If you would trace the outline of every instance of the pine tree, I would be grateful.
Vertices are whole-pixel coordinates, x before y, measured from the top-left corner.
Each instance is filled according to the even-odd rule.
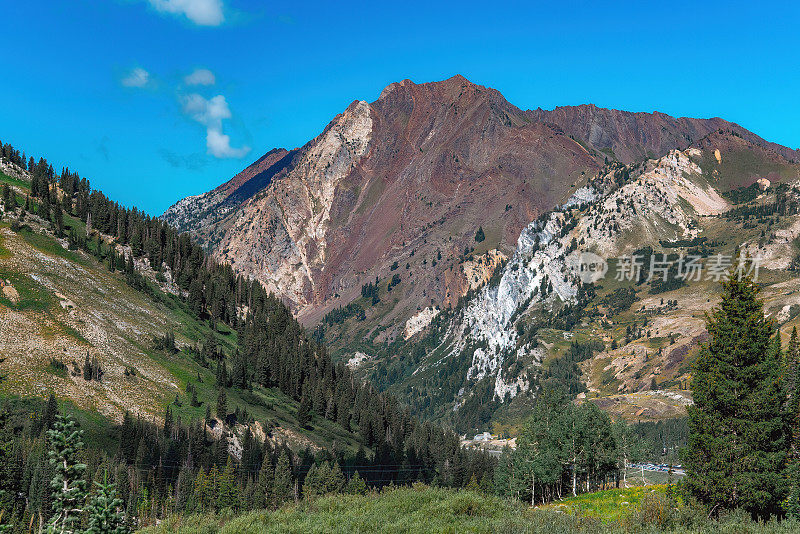
[[[124,508],[124,501],[117,496],[116,485],[107,482],[107,473],[104,478],[104,482],[95,482],[96,488],[95,492],[92,496],[89,506],[89,518],[87,534],[126,534],[130,531],[125,524],[125,520],[122,511]]]
[[[224,388],[220,388],[218,394],[216,410],[217,416],[221,421],[224,426],[225,420],[227,416],[227,405],[226,392]]]
[[[692,383],[694,403],[688,410],[690,434],[684,462],[687,474],[686,487],[690,494],[710,507],[713,515],[724,509],[744,508],[755,517],[766,517],[778,511],[787,489],[784,474],[788,431],[785,414],[785,395],[781,378],[782,369],[779,339],[773,337],[775,330],[773,321],[764,317],[762,302],[757,299],[758,286],[748,278],[732,279],[723,283],[722,301],[706,319],[711,341],[703,347],[696,362]]]
[[[6,209],[10,209],[10,200],[12,195],[11,190],[7,184],[3,184],[2,189],[2,195],[3,203]]]
[[[345,486],[346,482],[344,475],[338,463],[339,462],[333,462],[329,470],[326,482],[326,491],[332,493],[338,493],[342,492]]]
[[[171,409],[168,405],[165,412],[164,422],[164,426],[163,428],[165,437],[169,439],[171,438],[172,431],[173,425],[173,418]]]
[[[350,494],[357,495],[362,495],[366,493],[367,489],[367,485],[356,470],[348,482],[346,488],[346,492]]]
[[[800,518],[800,348],[796,326],[792,332],[786,354],[787,408],[790,425],[790,440],[787,466],[788,498],[786,505],[786,510],[789,516],[795,518]]]
[[[234,355],[233,369],[231,377],[234,386],[241,389],[247,389],[248,384],[247,381],[247,362],[244,354],[237,351]]]
[[[280,505],[293,499],[293,478],[288,455],[284,448],[279,457],[275,470],[273,488],[273,493],[276,505]]]
[[[254,501],[256,508],[265,508],[270,506],[272,502],[273,489],[275,473],[269,455],[265,455],[262,461],[262,464],[258,474],[257,485],[255,490],[256,494]]]
[[[69,534],[78,531],[79,523],[84,511],[84,507],[86,496],[86,484],[85,477],[86,465],[77,461],[83,448],[82,431],[77,426],[76,422],[68,415],[64,416],[58,415],[51,430],[47,432],[50,445],[50,463],[54,470],[54,475],[51,482],[53,515],[48,523],[48,533]]]
[[[303,492],[304,496],[310,499],[325,494],[324,487],[323,475],[321,472],[321,467],[316,464],[312,464],[307,473],[303,483]]]
[[[298,423],[301,428],[305,428],[310,424],[311,420],[312,403],[309,395],[305,391],[301,398],[297,413],[297,417]]]
[[[219,476],[219,481],[217,495],[217,509],[222,510],[229,508],[235,510],[239,508],[239,497],[234,475],[234,470],[232,460],[229,456],[226,466],[223,471]]]
[[[83,376],[84,380],[89,381],[92,379],[92,365],[90,357],[89,352],[87,351],[83,368]]]
[[[9,531],[11,527],[9,517],[15,507],[15,502],[19,489],[19,478],[14,471],[16,466],[16,460],[13,449],[14,444],[10,434],[5,431],[8,420],[8,412],[4,409],[0,409],[0,514],[4,514],[9,523],[7,526]],[[5,532],[3,520],[0,517],[0,532]]]
[[[205,470],[201,468],[199,469],[194,481],[193,492],[194,501],[201,511],[205,511],[208,510],[209,504],[209,497],[211,493],[209,489],[209,480]]]
[[[57,237],[62,237],[64,230],[64,225],[63,214],[60,206],[56,204],[53,210],[55,229],[55,233]]]
[[[50,392],[48,399],[46,407],[42,417],[41,424],[42,431],[46,431],[50,429],[53,424],[58,413],[58,407],[57,402],[54,395]]]
[[[51,218],[51,208],[49,199],[49,195],[47,191],[47,186],[45,183],[44,187],[45,187],[44,191],[42,195],[42,199],[39,205],[38,214],[41,218],[48,222]]]
[[[800,342],[798,338],[797,328],[794,326],[786,352],[785,359],[785,375],[786,394],[790,413],[795,414],[800,406]]]

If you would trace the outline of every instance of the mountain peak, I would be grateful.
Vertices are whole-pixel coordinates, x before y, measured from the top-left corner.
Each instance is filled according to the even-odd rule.
[[[404,79],[398,82],[391,83],[384,88],[380,94],[378,101],[384,100],[395,91],[403,89],[411,93],[420,90],[434,93],[449,94],[456,90],[461,91],[466,88],[473,90],[484,91],[488,89],[470,81],[459,73],[446,79],[438,81],[426,82],[418,84],[409,79]],[[490,90],[498,94],[495,90]]]

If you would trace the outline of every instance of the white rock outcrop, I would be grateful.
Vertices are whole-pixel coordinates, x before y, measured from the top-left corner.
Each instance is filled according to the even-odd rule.
[[[440,312],[439,307],[426,307],[406,321],[403,336],[405,340],[407,340],[428,326],[431,322]]]

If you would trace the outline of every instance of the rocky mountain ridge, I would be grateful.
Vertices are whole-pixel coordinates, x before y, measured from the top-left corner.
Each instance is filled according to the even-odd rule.
[[[520,229],[537,214],[565,198],[599,163],[579,144],[542,123],[532,123],[497,92],[456,77],[442,82],[419,85],[406,81],[389,85],[374,103],[355,102],[317,138],[273,164],[275,171],[266,187],[231,209],[230,192],[238,190],[236,184],[227,184],[210,193],[178,202],[163,217],[184,230],[190,228],[224,261],[257,278],[290,302],[301,316],[313,321],[337,304],[350,302],[366,281],[389,275],[392,264],[409,264],[402,279],[415,278],[404,288],[407,320],[419,300],[432,301],[437,305],[452,305],[467,285],[459,264],[434,263],[433,256],[455,257],[472,242],[476,231],[483,223],[490,245],[511,251]]]
[[[555,125],[569,135],[581,140],[598,151],[618,161],[629,164],[660,156],[672,149],[684,149],[714,132],[722,130],[734,132],[752,144],[770,149],[789,161],[800,162],[800,151],[769,142],[740,126],[717,117],[706,119],[683,117],[676,118],[656,111],[652,113],[636,112],[600,108],[591,104],[574,106],[560,106],[550,110],[537,109],[525,112],[533,119]]]
[[[630,163],[648,156],[659,157],[721,129],[736,132],[781,154],[785,153],[736,125],[720,119],[677,119],[661,114],[631,113],[586,106],[524,111],[512,105],[497,91],[456,76],[445,81],[419,84],[406,80],[388,85],[374,102],[356,101],[330,123],[322,134],[297,150],[274,149],[227,183],[208,193],[177,202],[163,217],[181,229],[190,230],[223,261],[256,278],[287,301],[306,324],[317,324],[327,312],[352,301],[366,282],[400,276],[396,308],[373,326],[380,327],[379,339],[391,340],[400,335],[406,322],[427,306],[452,307],[470,288],[464,269],[465,250],[513,252],[521,231],[532,219],[562,203],[608,160]],[[486,234],[483,246],[472,239],[480,226]]]

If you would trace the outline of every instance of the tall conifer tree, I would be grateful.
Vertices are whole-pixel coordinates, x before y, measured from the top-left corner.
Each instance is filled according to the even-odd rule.
[[[764,317],[762,302],[757,299],[758,287],[750,278],[732,279],[723,283],[722,301],[707,317],[707,329],[711,337],[709,343],[703,347],[696,362],[692,382],[694,405],[688,408],[690,436],[684,462],[687,470],[686,488],[696,498],[710,507],[713,515],[724,509],[744,508],[756,517],[766,517],[779,511],[779,504],[786,495],[786,481],[784,477],[788,434],[780,348],[773,321]]]
[[[273,493],[277,506],[293,499],[293,480],[290,462],[286,449],[281,451],[275,470],[273,485]]]
[[[789,455],[787,469],[787,479],[789,487],[788,494],[788,500],[786,504],[786,510],[790,517],[800,518],[800,347],[796,326],[792,332],[786,354],[786,369],[785,373],[787,385],[787,400],[788,406],[787,410],[790,423],[790,434]]]
[[[86,489],[85,475],[86,465],[78,460],[83,447],[82,432],[71,417],[58,415],[51,430],[47,432],[50,444],[50,462],[54,470],[54,475],[51,482],[53,515],[48,525],[48,534],[70,534],[79,530],[79,524],[85,509]]]

